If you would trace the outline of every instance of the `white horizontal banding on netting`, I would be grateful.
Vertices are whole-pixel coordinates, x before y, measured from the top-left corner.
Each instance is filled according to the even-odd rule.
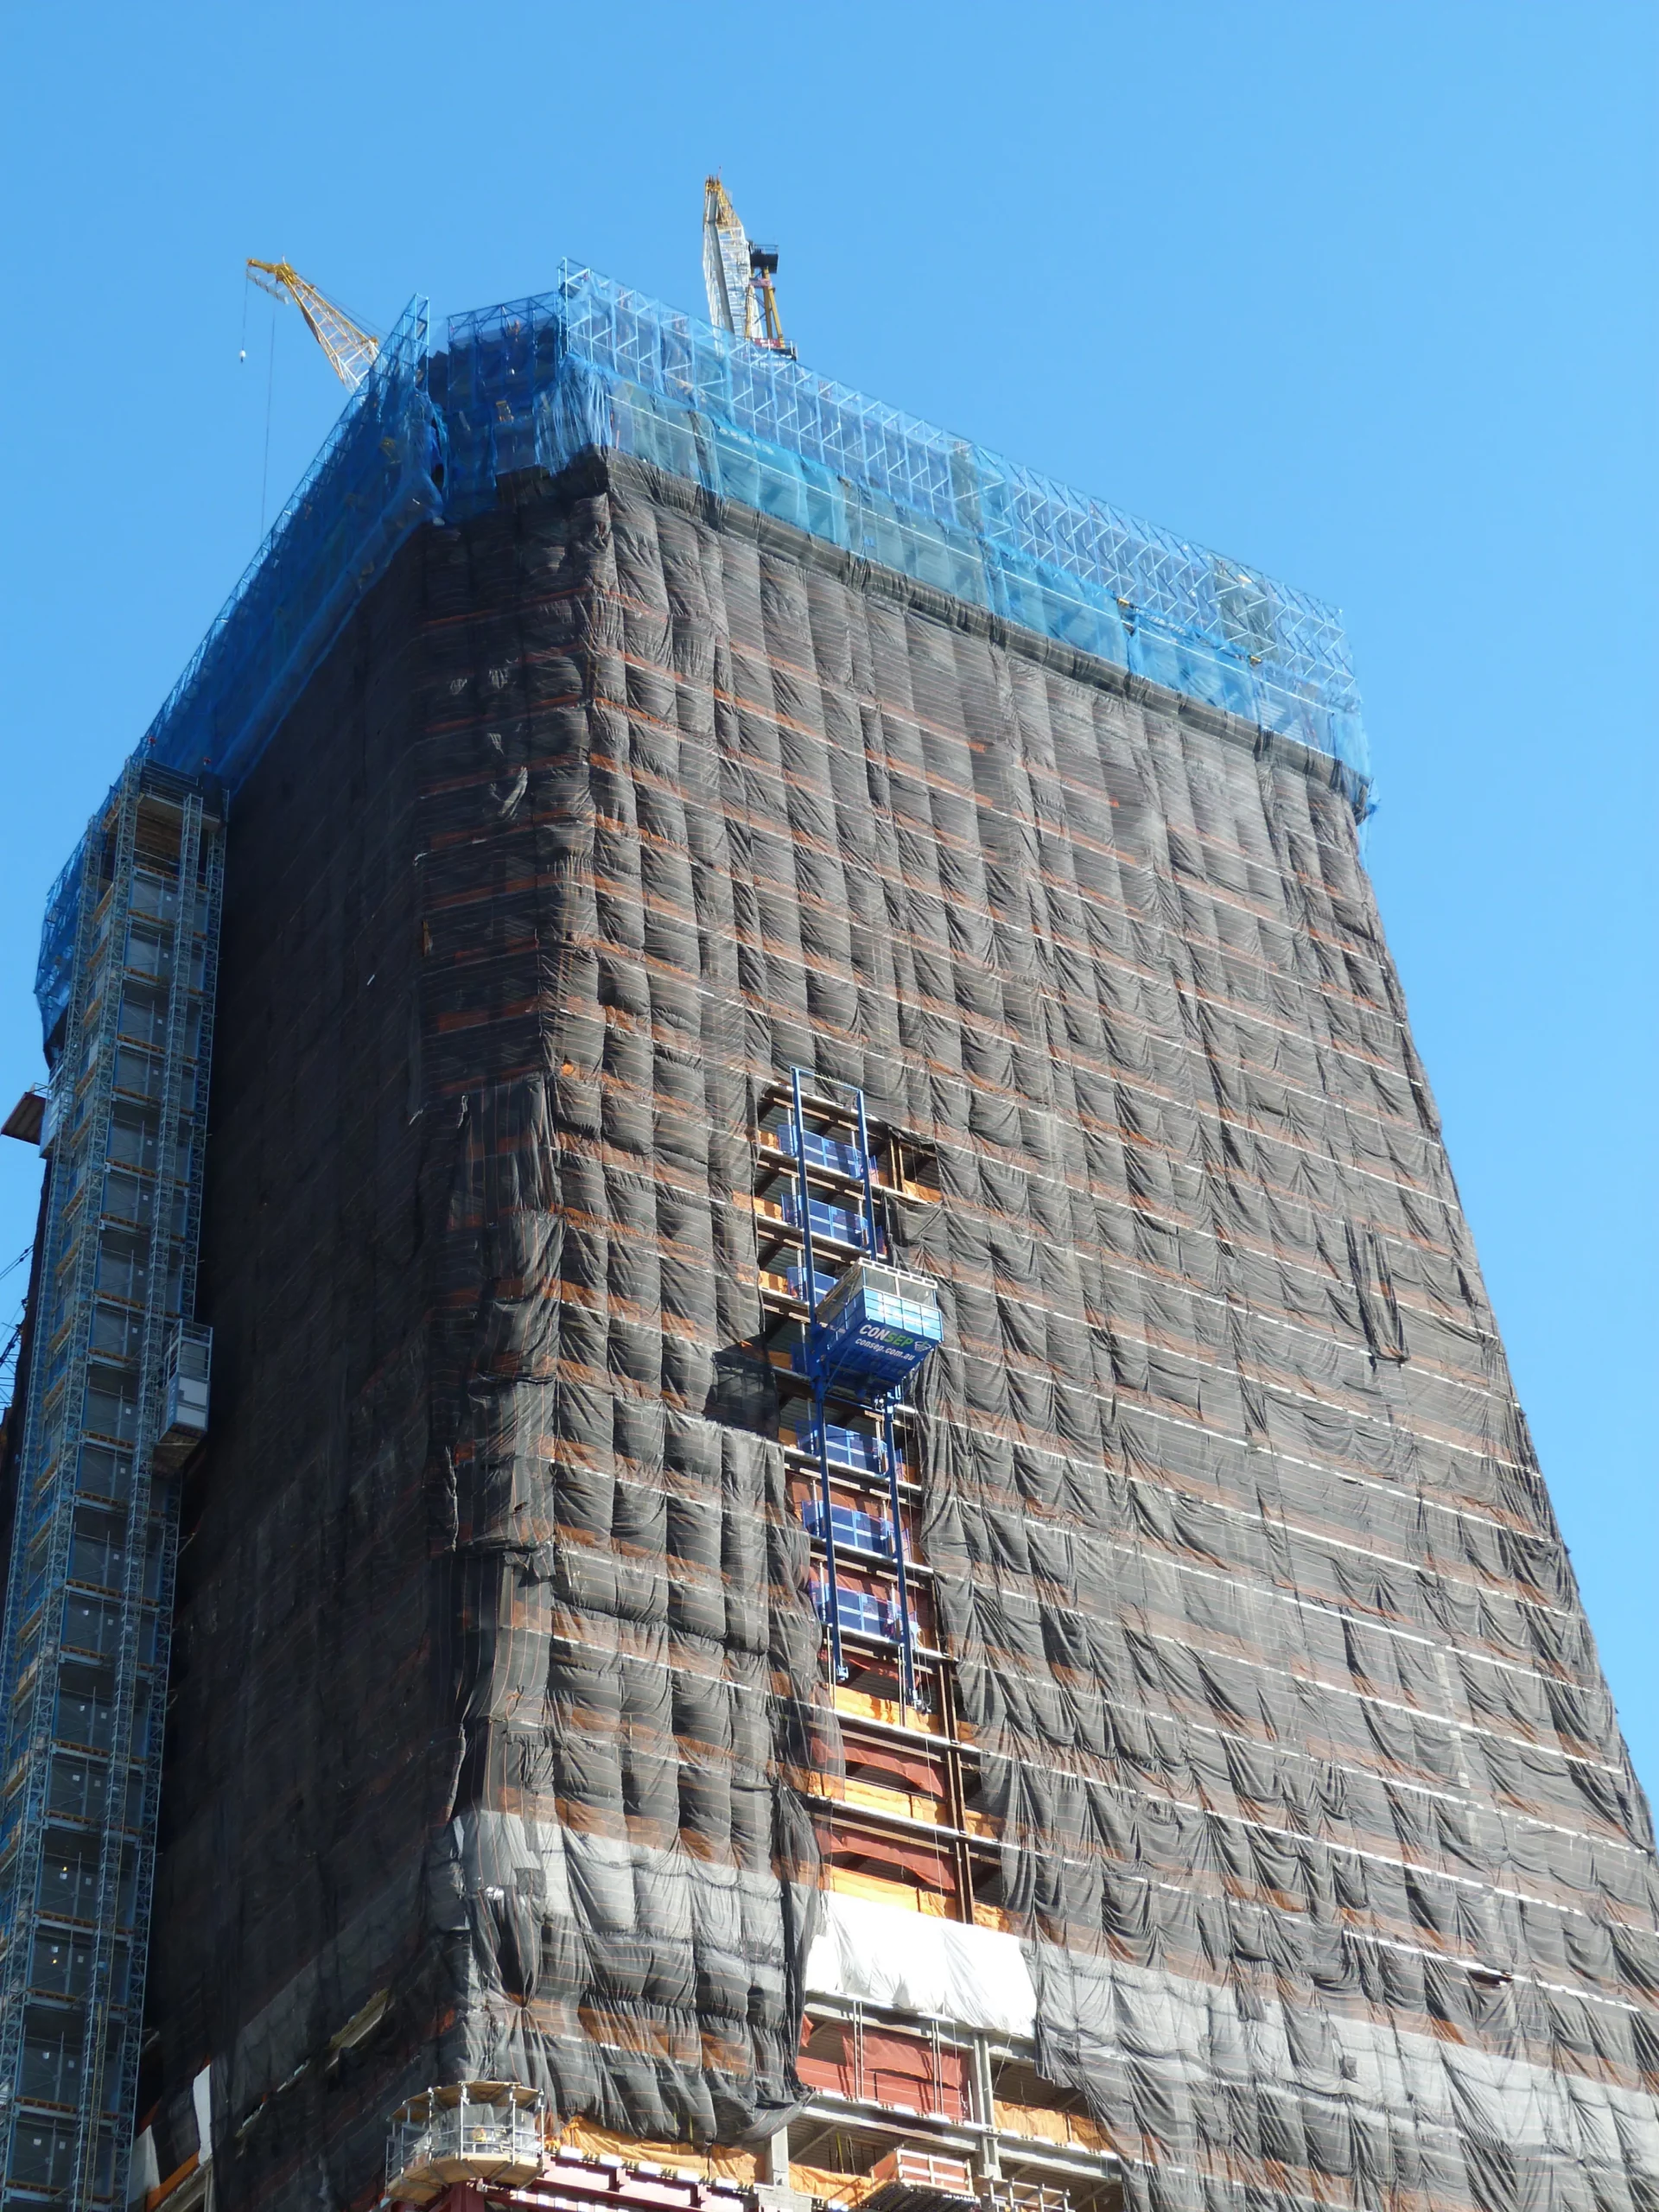
[[[890,1905],[830,1891],[822,1897],[823,1917],[806,1965],[806,1986],[810,1994],[844,1998],[936,2018],[963,2028],[1027,2039],[1035,2032],[1036,1996],[1020,1942],[1010,1935],[967,1923],[948,1922]]]
[[[1062,2025],[1099,2038],[1103,2063],[1132,2057],[1193,2094],[1210,2096],[1217,2079],[1237,2070],[1383,2115],[1411,2113],[1414,2121],[1454,2134],[1470,2120],[1522,2156],[1617,2162],[1621,2151],[1659,2177],[1659,2117],[1645,2093],[1553,2074],[1528,2062],[1442,2045],[1430,2037],[1348,2018],[1330,2020],[1331,2048],[1316,2068],[1293,2050],[1281,2005],[1268,2005],[1260,2020],[1243,2014],[1230,1989],[1188,1985],[1132,1967],[1065,1954],[1044,1944],[1037,1952],[1058,1989],[1089,1990],[1087,2020],[1081,2005]],[[874,1902],[830,1893],[806,1969],[808,1993],[932,2017],[963,2029],[1026,2039],[1035,2032],[1037,1997],[1020,1941],[999,1931],[941,1921]]]
[[[1370,2112],[1376,2118],[1503,2144],[1518,2158],[1621,2168],[1659,2188],[1659,2107],[1649,2093],[1433,2038],[1412,2030],[1295,2006],[1254,1993],[1257,2018],[1242,2012],[1231,1987],[1186,1983],[1152,1970],[1039,1943],[1030,1947],[1048,2031],[1086,2046],[1103,2071],[1140,2068],[1185,2098],[1208,2103],[1221,2082],[1287,2085],[1301,2095]]]

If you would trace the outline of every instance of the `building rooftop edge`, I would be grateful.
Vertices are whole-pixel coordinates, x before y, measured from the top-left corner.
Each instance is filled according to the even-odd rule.
[[[1370,766],[1345,634],[1335,608],[993,453],[567,260],[551,292],[451,316],[442,353],[429,355],[427,302],[414,298],[140,741],[137,753],[188,775],[210,774],[232,793],[352,612],[421,523],[461,521],[494,504],[499,478],[534,467],[556,474],[588,448],[623,452],[1012,622],[1297,742],[1347,770],[1363,810]],[[76,849],[48,899],[35,988],[48,1038],[64,1004],[79,881]]]

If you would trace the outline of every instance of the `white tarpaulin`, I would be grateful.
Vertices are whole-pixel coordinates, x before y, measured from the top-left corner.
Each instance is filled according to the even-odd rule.
[[[823,1897],[823,1917],[807,1962],[807,1987],[811,1994],[855,1998],[887,2007],[934,2015],[969,2028],[1026,2038],[1034,2033],[1035,1993],[1018,1940],[998,1931],[938,1918],[830,1891]]]

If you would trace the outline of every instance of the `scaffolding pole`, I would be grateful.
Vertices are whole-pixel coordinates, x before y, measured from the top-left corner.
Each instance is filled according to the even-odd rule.
[[[129,765],[83,841],[69,1007],[50,1050],[54,1071],[41,1147],[48,1157],[47,1244],[26,1392],[24,1437],[0,1660],[4,1754],[0,1794],[0,2171],[4,2202],[91,2208],[124,2202],[136,2095],[178,1528],[178,1470],[206,1419],[178,1421],[176,1394],[162,1390],[182,1325],[193,1321],[223,857],[221,810],[201,784],[139,760]]]

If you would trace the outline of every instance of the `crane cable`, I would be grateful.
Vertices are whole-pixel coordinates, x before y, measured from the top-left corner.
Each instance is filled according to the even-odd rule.
[[[259,543],[263,544],[265,534],[268,499],[269,469],[274,387],[274,361],[276,321],[274,297],[270,314],[270,327],[268,353],[267,401],[263,455],[259,532]]]

